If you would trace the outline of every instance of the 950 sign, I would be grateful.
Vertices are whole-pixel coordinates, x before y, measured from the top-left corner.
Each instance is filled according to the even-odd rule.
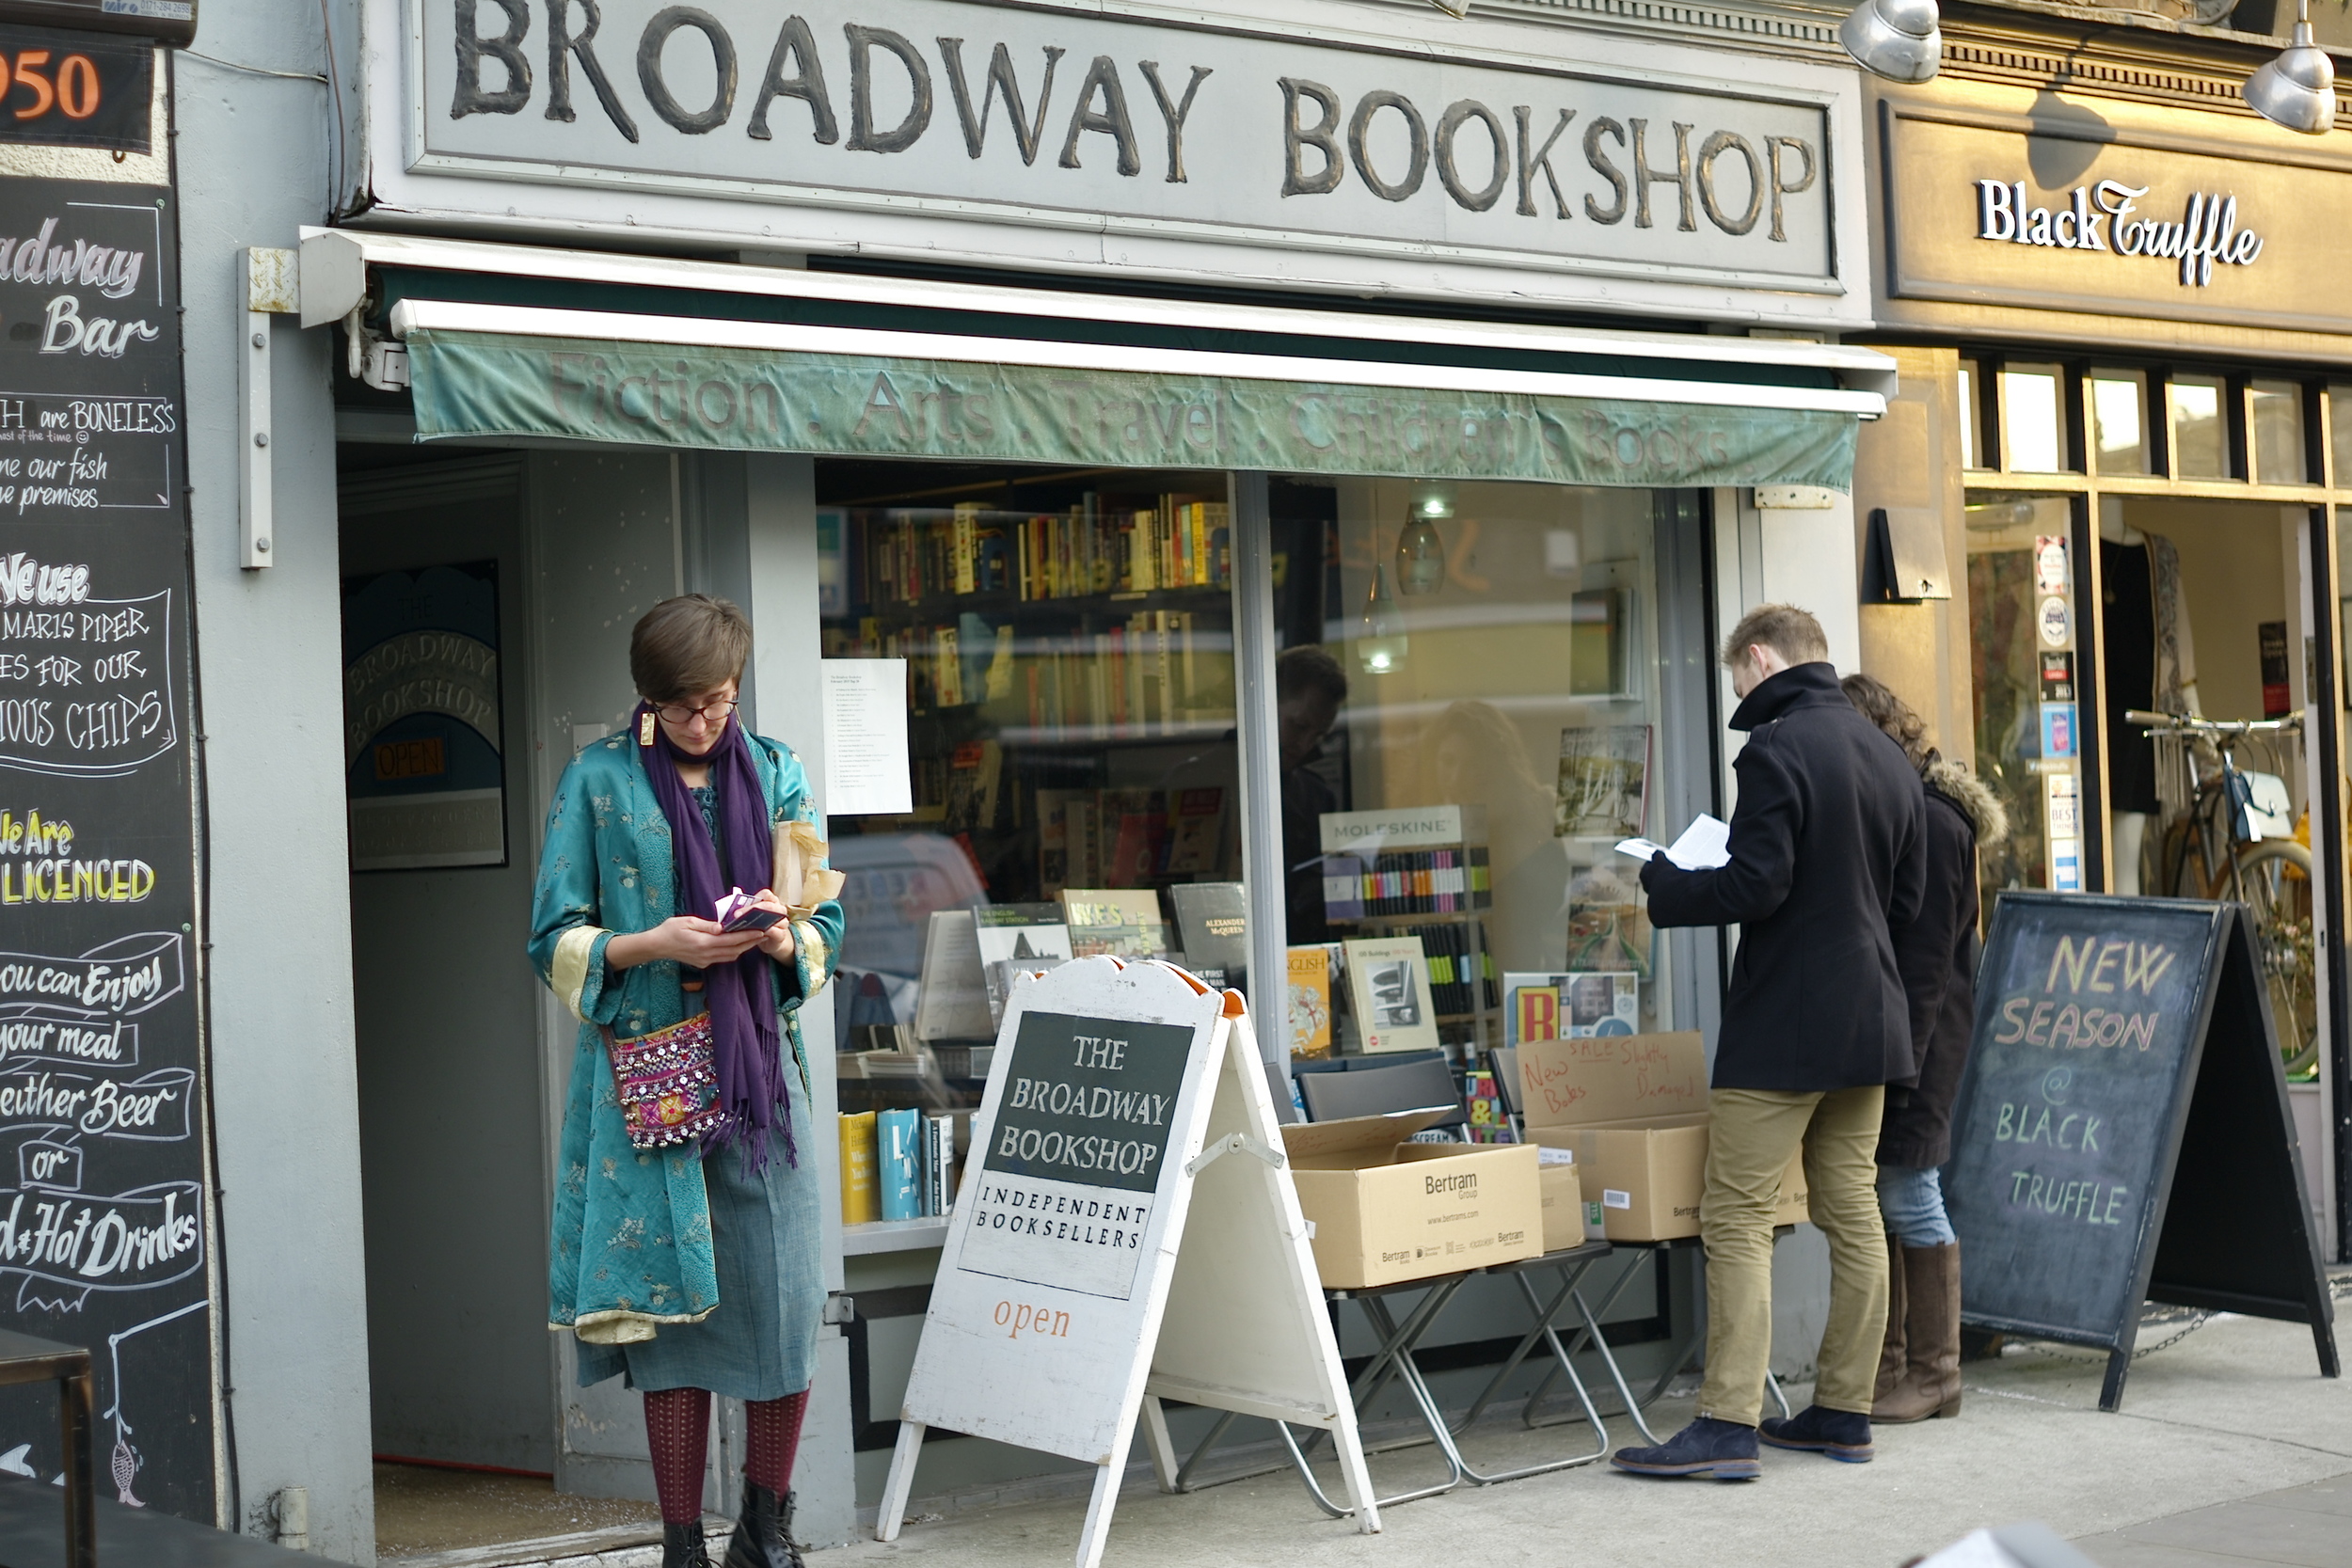
[[[0,142],[87,147],[149,152],[154,47],[143,41],[36,28],[0,26]]]

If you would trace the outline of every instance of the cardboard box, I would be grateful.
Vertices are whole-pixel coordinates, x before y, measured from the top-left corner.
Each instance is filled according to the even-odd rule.
[[[1543,1218],[1543,1250],[1548,1253],[1573,1249],[1588,1240],[1585,1209],[1579,1172],[1573,1162],[1573,1151],[1537,1147],[1539,1193]]]
[[[1411,1135],[1453,1112],[1447,1108],[1283,1127],[1286,1150],[1303,1212],[1313,1227],[1312,1247],[1324,1286],[1338,1289],[1368,1288],[1539,1256],[1546,1250],[1537,1149],[1529,1145],[1410,1144]]]
[[[1531,1143],[1573,1151],[1585,1207],[1586,1234],[1621,1242],[1663,1241],[1697,1235],[1708,1144],[1707,1085],[1703,1047],[1696,1032],[1521,1042],[1518,1053],[1525,1121]],[[1774,1225],[1792,1225],[1807,1218],[1801,1149],[1784,1175]]]

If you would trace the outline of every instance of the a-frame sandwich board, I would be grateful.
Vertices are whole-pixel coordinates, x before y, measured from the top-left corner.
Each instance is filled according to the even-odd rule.
[[[1134,1433],[1151,1397],[1146,1437],[1164,1485],[1173,1477],[1158,1401],[1168,1397],[1331,1431],[1359,1529],[1378,1528],[1352,1407],[1246,1009],[1238,993],[1218,993],[1172,965],[1095,957],[1015,979],[901,1414],[901,1427],[876,1527],[880,1540],[897,1538],[927,1427],[934,1426],[1083,1460],[1100,1466],[1075,1562],[1099,1564]]]

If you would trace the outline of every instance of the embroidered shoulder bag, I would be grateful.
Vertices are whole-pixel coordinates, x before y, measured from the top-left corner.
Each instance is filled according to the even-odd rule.
[[[699,1140],[720,1124],[711,1016],[707,1010],[666,1028],[627,1039],[618,1038],[609,1026],[602,1031],[609,1050],[617,1096],[630,1144],[641,1150],[656,1150]]]

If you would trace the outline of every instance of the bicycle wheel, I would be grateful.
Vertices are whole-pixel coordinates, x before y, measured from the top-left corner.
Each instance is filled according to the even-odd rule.
[[[2245,847],[2236,855],[2234,868],[2240,896],[2252,914],[2258,953],[2281,1052],[2289,1075],[2308,1070],[2316,1061],[2319,1047],[2313,926],[2310,909],[2312,859],[2308,848],[2290,840],[2268,840]]]

